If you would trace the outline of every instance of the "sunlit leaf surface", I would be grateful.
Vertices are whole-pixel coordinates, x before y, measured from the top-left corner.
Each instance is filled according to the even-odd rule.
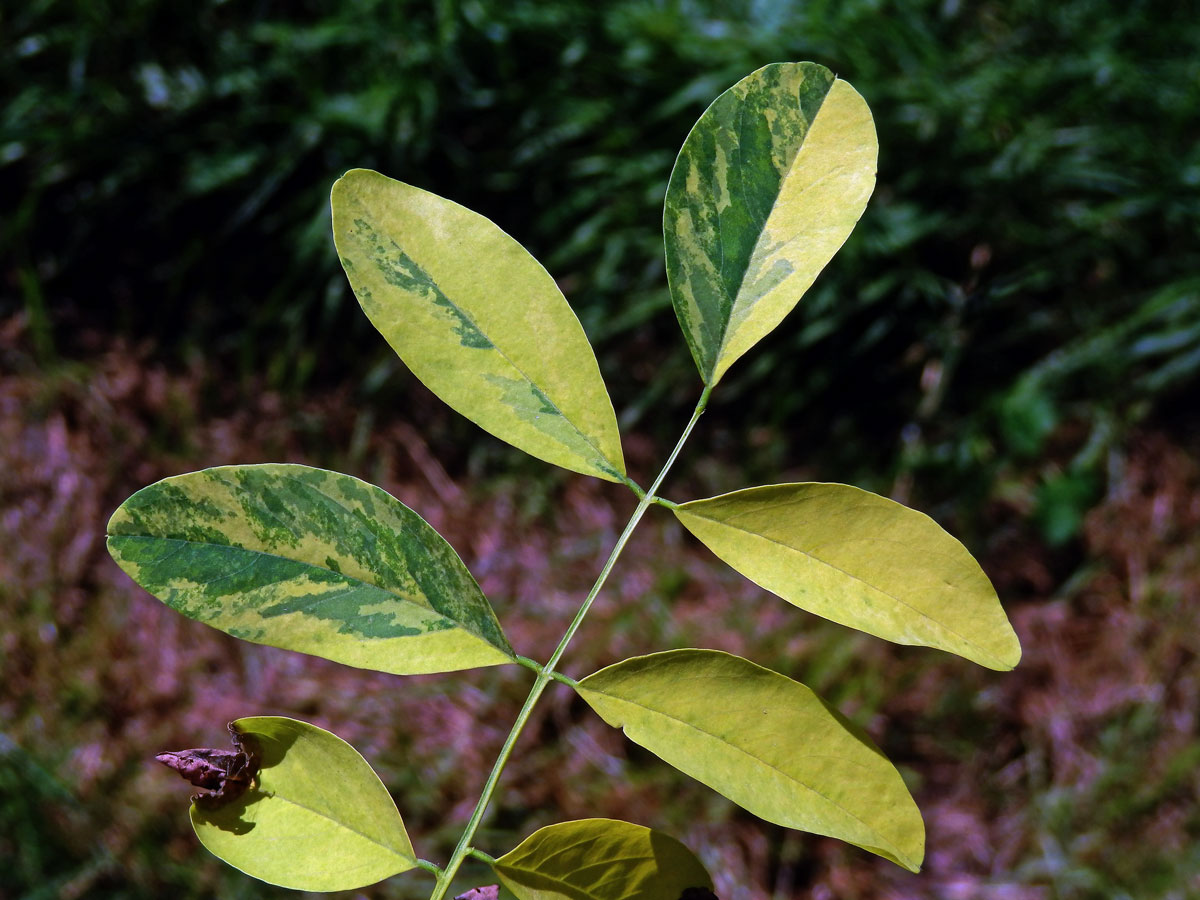
[[[336,181],[332,193],[334,238],[346,275],[367,316],[414,374],[447,404],[497,437],[541,459],[578,472],[618,482],[625,471],[616,418],[593,352],[581,326],[550,275],[522,246],[487,219],[451,201],[368,170],[355,169]]]
[[[577,692],[605,721],[680,770],[692,776],[759,817],[784,826],[840,838],[917,872],[924,853],[924,827],[918,810],[896,769],[867,737],[802,684],[736,656],[709,650],[677,650],[624,660],[580,681]]]
[[[861,215],[874,186],[878,148],[872,116],[861,96],[827,69],[814,63],[771,64],[749,75],[717,98],[690,131],[673,169],[666,196],[664,216],[667,274],[675,311],[705,383],[714,386],[731,364],[780,323],[846,240]]]
[[[680,505],[673,510],[683,525],[722,559],[751,580],[797,606],[837,622],[899,643],[937,647],[997,670],[1010,670],[1020,659],[1021,647],[989,580],[967,549],[927,516],[888,499],[845,484],[799,483],[757,487]]]
[[[712,889],[712,881],[701,863],[687,847],[664,833],[623,821],[597,818],[561,823],[540,829],[493,864],[498,877],[519,900],[678,900],[687,888]]]
[[[365,886],[415,867],[417,861],[399,813],[386,788],[359,753],[335,735],[307,723],[280,717],[250,717],[236,721],[237,729],[259,750],[261,766],[256,787],[236,800],[212,810],[192,805],[191,818],[196,834],[207,849],[232,866],[260,880],[298,890],[315,891],[345,890]]]
[[[349,476],[299,465],[270,464],[220,467],[168,478],[134,493],[113,515],[108,526],[108,547],[116,562],[139,584],[177,611],[242,639],[320,656],[354,666],[401,674],[440,672],[514,661],[511,649],[488,602],[456,553],[423,519],[381,489]]]

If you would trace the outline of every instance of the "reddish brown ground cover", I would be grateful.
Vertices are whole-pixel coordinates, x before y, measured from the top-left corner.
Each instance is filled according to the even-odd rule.
[[[192,836],[185,812],[190,787],[152,761],[158,749],[221,744],[225,722],[241,715],[284,714],[313,721],[347,738],[374,764],[395,796],[421,856],[444,859],[528,685],[528,673],[515,668],[401,679],[236,641],[174,614],[135,586],[107,559],[103,533],[108,513],[133,490],[169,474],[232,462],[291,461],[340,468],[378,483],[424,516],[455,546],[490,597],[520,653],[545,658],[585,592],[632,505],[626,491],[587,479],[555,474],[533,485],[495,478],[474,489],[454,482],[421,437],[420,411],[377,412],[369,432],[347,389],[288,403],[272,392],[223,385],[213,372],[150,362],[145,349],[96,339],[85,361],[40,372],[30,359],[19,319],[0,326],[0,709],[0,858],[11,861],[0,885],[18,896],[37,884],[59,897],[264,895],[263,889],[208,857]],[[1067,571],[1014,511],[997,504],[994,531],[980,558],[1007,602],[1026,655],[1013,674],[994,673],[934,651],[895,647],[822,622],[770,597],[719,564],[665,516],[650,516],[568,656],[567,671],[577,677],[629,654],[689,645],[733,650],[806,682],[867,727],[909,778],[929,828],[927,866],[913,876],[843,844],[765,825],[672,771],[607,728],[563,687],[549,692],[519,749],[482,842],[498,854],[539,825],[568,818],[611,815],[670,830],[702,855],[724,900],[765,897],[860,898],[1181,898],[1200,895],[1200,742],[1196,718],[1200,705],[1200,474],[1194,437],[1145,430],[1114,454],[1109,492],[1088,516],[1077,560]],[[425,896],[426,877],[415,873],[363,892],[364,897]],[[633,467],[650,468],[652,450],[633,438],[627,446]]]

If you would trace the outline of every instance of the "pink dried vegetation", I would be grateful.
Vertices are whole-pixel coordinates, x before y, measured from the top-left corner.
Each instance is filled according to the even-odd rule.
[[[516,667],[401,679],[236,641],[174,613],[136,587],[107,559],[102,532],[108,515],[129,493],[166,475],[217,464],[281,461],[326,465],[375,481],[421,514],[451,542],[480,582],[519,653],[545,659],[582,599],[633,506],[632,497],[609,484],[552,473],[533,487],[497,479],[469,491],[457,485],[422,437],[420,420],[379,413],[368,432],[346,388],[291,402],[265,390],[225,388],[198,365],[172,372],[139,347],[99,341],[89,362],[40,373],[25,361],[19,321],[0,327],[0,444],[0,611],[5,616],[0,713],[8,737],[52,771],[78,799],[79,811],[61,817],[64,843],[85,860],[99,841],[113,862],[87,879],[126,877],[152,893],[163,888],[155,854],[188,861],[201,885],[215,885],[217,864],[204,869],[182,813],[188,791],[151,759],[163,747],[217,745],[232,717],[276,713],[305,718],[339,733],[363,752],[393,789],[423,856],[447,853],[524,696],[529,674]],[[1044,549],[1018,528],[1000,560],[983,561],[1001,586],[1020,578],[1026,597],[1011,611],[1026,652],[1019,669],[1000,676],[932,651],[894,647],[817,620],[768,595],[716,561],[660,509],[648,515],[566,658],[565,670],[576,678],[630,655],[683,646],[725,648],[800,678],[861,721],[910,777],[927,822],[930,850],[925,873],[914,877],[838,843],[767,826],[638,750],[602,723],[565,687],[551,687],[507,771],[490,826],[514,843],[542,824],[573,817],[614,816],[671,830],[705,858],[724,900],[778,896],[1043,900],[1062,875],[1044,862],[1047,843],[1064,837],[1047,818],[1045,798],[1058,793],[1094,807],[1114,765],[1102,735],[1147,708],[1163,726],[1147,738],[1146,780],[1180,778],[1171,763],[1197,743],[1200,564],[1194,539],[1200,520],[1200,479],[1193,459],[1162,436],[1146,436],[1130,445],[1122,478],[1086,523],[1087,571],[1070,595],[1055,596]],[[1150,798],[1138,812],[1137,834],[1171,847],[1197,826],[1181,802]],[[1105,845],[1065,847],[1073,865],[1104,868]],[[659,452],[636,438],[626,444],[632,468],[654,467]],[[1113,823],[1099,824],[1100,837],[1122,843]],[[1186,772],[1182,780],[1195,796],[1197,776]]]

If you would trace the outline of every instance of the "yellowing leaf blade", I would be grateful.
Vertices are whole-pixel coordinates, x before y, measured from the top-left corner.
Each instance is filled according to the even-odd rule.
[[[797,483],[752,488],[680,505],[673,510],[683,525],[725,562],[756,583],[797,606],[831,620],[898,643],[939,648],[997,670],[1009,670],[1020,660],[1020,644],[989,580],[965,547],[927,516],[888,499],[851,486],[835,484]]]
[[[784,319],[853,230],[874,187],[878,147],[872,116],[860,95],[825,68],[813,63],[771,64],[747,76],[715,100],[689,133],[673,169],[663,210],[668,281],[676,313],[705,383],[713,387],[731,364]]]
[[[414,374],[447,404],[495,436],[539,458],[568,469],[617,482],[625,472],[616,418],[594,355],[581,326],[550,275],[523,247],[489,220],[453,202],[369,170],[351,170],[335,183],[331,196],[335,241],[344,269],[364,312]]]
[[[872,742],[804,685],[731,654],[705,650],[678,650],[625,660],[585,678],[577,686],[578,693],[610,725],[621,728],[631,740],[760,817],[776,824],[843,839],[917,872],[924,853],[924,829],[919,812],[897,771]]]
[[[192,805],[191,818],[196,834],[208,850],[232,866],[260,880],[296,890],[315,891],[348,890],[368,885],[416,867],[417,861],[401,817],[385,786],[358,752],[335,735],[307,723],[281,717],[249,717],[234,723],[245,740],[259,750],[261,766],[255,788],[230,803],[213,809]]]
[[[537,831],[516,848],[495,861],[493,866],[502,883],[520,900],[678,900],[687,888],[712,889],[712,881],[702,864],[682,843],[667,835],[639,825],[612,819],[587,819],[551,825]]]
[[[111,516],[107,546],[115,560],[133,579],[165,603],[185,615],[243,639],[320,656],[353,666],[400,674],[439,672],[513,662],[513,653],[488,602],[456,553],[423,519],[379,488],[343,474],[297,465],[270,464],[219,467],[165,479],[134,494]]]

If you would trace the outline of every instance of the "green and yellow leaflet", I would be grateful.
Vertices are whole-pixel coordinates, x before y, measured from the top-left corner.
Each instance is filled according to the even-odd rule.
[[[757,487],[680,505],[673,510],[682,524],[724,561],[756,583],[793,604],[831,620],[898,643],[939,648],[997,670],[1011,670],[1020,659],[1021,647],[989,580],[967,549],[926,515],[859,488],[841,484],[797,483]]]
[[[729,366],[781,322],[852,232],[874,188],[878,147],[873,120],[863,97],[824,67],[813,63],[780,63],[767,66],[747,76],[716,99],[691,130],[674,165],[663,212],[667,276],[676,314],[705,384],[715,386]]]
[[[440,672],[513,662],[513,653],[488,602],[456,553],[423,519],[381,489],[350,476],[299,465],[269,464],[220,467],[168,478],[134,493],[113,515],[108,526],[108,548],[114,559],[142,587],[182,614],[246,640],[320,656],[353,666],[400,674]]]
[[[249,717],[234,722],[245,742],[253,742],[261,758],[256,787],[236,800],[213,810],[192,805],[191,818],[196,834],[208,850],[232,866],[260,880],[296,890],[315,891],[347,890],[368,885],[416,867],[417,861],[401,817],[386,788],[362,756],[339,737],[310,724],[282,717]]]
[[[920,813],[895,767],[866,736],[802,684],[736,656],[715,650],[674,650],[625,660],[582,679],[576,690],[609,725],[623,729],[627,737],[759,817],[783,826],[836,837],[918,872],[924,854],[924,828]]]
[[[492,864],[501,882],[520,900],[678,900],[687,888],[713,889],[711,878],[693,853],[676,839],[649,828],[618,820],[596,818],[545,826]]]
[[[497,437],[544,461],[611,481],[621,481],[625,470],[616,418],[592,349],[580,324],[550,275],[519,243],[486,218],[451,201],[368,170],[356,169],[345,174],[332,188],[334,238],[346,275],[366,315],[417,377],[451,407]]]

